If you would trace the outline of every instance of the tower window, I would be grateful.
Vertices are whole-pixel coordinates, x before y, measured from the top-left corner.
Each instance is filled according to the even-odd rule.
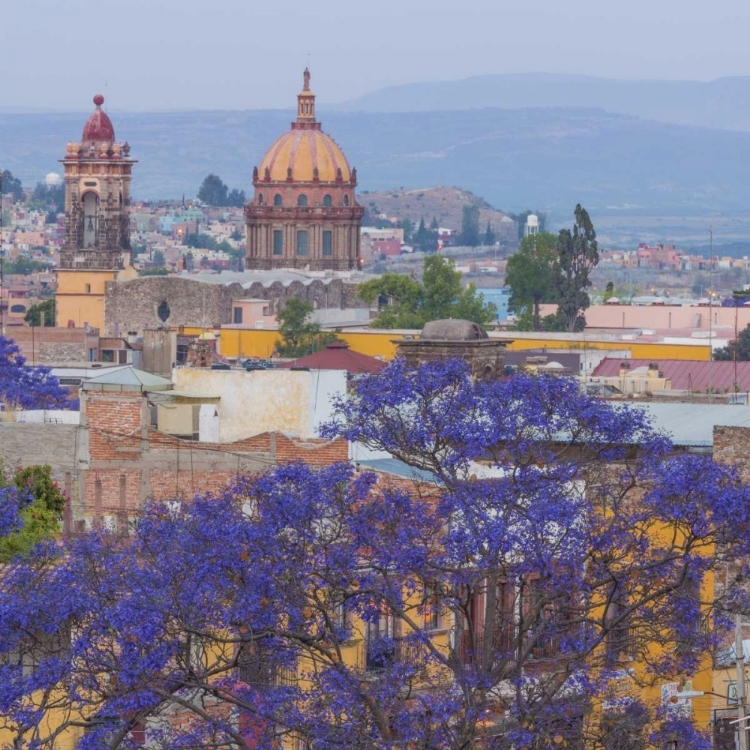
[[[332,256],[332,231],[328,230],[324,230],[322,234],[322,256]]]
[[[276,206],[283,206],[283,199],[281,194],[276,194],[274,197],[273,201],[273,205]]]
[[[166,322],[170,315],[171,311],[167,302],[163,300],[159,305],[157,309],[157,315],[162,322]]]
[[[264,203],[264,198],[262,193],[259,193],[257,201],[258,201],[258,205],[261,205],[261,207]]]
[[[273,255],[283,255],[283,230],[273,230]]]
[[[308,199],[306,195],[301,193],[298,197],[297,204],[300,207],[307,207],[308,205]]]
[[[304,230],[297,231],[297,248],[296,248],[298,256],[306,256],[308,253],[308,232]]]
[[[349,197],[348,195],[344,195],[343,200],[343,206],[348,207],[349,205]]]
[[[328,194],[326,194],[323,199],[323,206],[326,207],[331,207],[332,205],[332,196]]]

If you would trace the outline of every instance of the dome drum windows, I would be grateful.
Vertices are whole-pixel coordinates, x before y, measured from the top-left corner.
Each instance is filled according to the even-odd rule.
[[[333,203],[333,200],[331,195],[330,194],[326,194],[323,198],[323,206],[327,208],[332,207]]]
[[[308,207],[308,198],[306,194],[301,194],[298,196],[297,203],[298,207]]]
[[[278,207],[283,206],[283,198],[281,194],[278,193],[274,195],[273,201],[273,205]]]

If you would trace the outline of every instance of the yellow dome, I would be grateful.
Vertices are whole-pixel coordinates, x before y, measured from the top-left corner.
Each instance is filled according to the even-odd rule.
[[[341,149],[332,138],[319,129],[311,128],[294,128],[278,138],[265,155],[258,169],[258,177],[260,181],[269,180],[273,182],[286,182],[291,174],[292,182],[312,182],[316,179],[322,182],[350,181],[352,176],[349,164]]]

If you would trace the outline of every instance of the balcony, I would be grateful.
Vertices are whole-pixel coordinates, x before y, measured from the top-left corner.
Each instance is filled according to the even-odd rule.
[[[289,687],[297,684],[297,673],[295,669],[281,665],[268,655],[254,651],[249,651],[246,646],[238,658],[238,679],[256,688]]]

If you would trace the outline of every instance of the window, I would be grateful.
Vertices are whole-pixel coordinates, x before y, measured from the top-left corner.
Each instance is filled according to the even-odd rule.
[[[628,610],[629,603],[627,595],[624,591],[617,589],[612,594],[605,616],[605,623],[608,630],[606,637],[606,654],[608,661],[613,662],[632,659],[634,646],[632,630]]]
[[[26,309],[25,305],[21,304],[13,304],[15,305],[11,305],[10,310],[11,313],[18,313],[18,314],[27,312],[26,311]]]
[[[423,600],[424,625],[427,630],[435,630],[440,628],[440,601],[439,590],[435,584],[426,584],[424,589]]]
[[[108,349],[104,349],[106,350],[101,350],[101,362],[106,363],[114,363],[115,359],[114,358],[114,350]]]
[[[91,292],[91,285],[89,284],[85,284],[85,293],[87,293],[87,294]]]
[[[332,256],[332,231],[328,230],[324,230],[322,234],[322,256]]]
[[[283,255],[283,230],[273,230],[273,255]]]
[[[300,207],[307,207],[308,205],[308,199],[306,195],[301,193],[298,197],[297,204]]]
[[[171,311],[167,302],[163,300],[159,305],[157,309],[157,315],[162,322],[166,322],[170,315]]]
[[[273,205],[276,206],[283,206],[283,199],[281,195],[282,194],[276,194],[274,197],[273,201]]]
[[[366,671],[381,671],[387,668],[393,661],[396,655],[394,635],[394,617],[385,614],[379,616],[376,621],[367,623],[366,660]]]
[[[243,308],[239,307],[235,307],[233,310],[233,324],[241,324],[243,321]]]
[[[297,231],[297,244],[296,248],[298,256],[306,256],[308,253],[308,232],[304,230]]]
[[[258,205],[262,206],[264,203],[264,197],[262,193],[259,193],[258,196],[258,200],[257,198]]]
[[[349,197],[348,195],[344,195],[343,200],[343,206],[348,207],[349,205]]]
[[[326,194],[323,199],[323,206],[326,207],[331,207],[332,205],[332,197],[330,194]]]

